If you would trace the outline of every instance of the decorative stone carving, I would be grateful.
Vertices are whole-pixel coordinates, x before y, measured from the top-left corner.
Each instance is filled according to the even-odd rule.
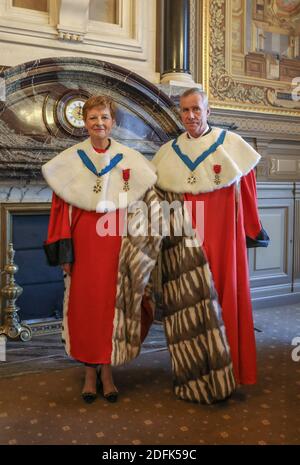
[[[63,40],[72,41],[83,41],[84,36],[87,31],[89,16],[89,0],[61,0],[59,15],[59,24],[57,25],[58,35],[59,39]]]
[[[82,34],[71,34],[68,32],[59,31],[58,38],[61,40],[70,41],[77,42],[75,41],[82,42],[84,38],[84,35]]]

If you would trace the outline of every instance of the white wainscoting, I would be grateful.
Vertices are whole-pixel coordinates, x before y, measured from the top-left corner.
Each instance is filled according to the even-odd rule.
[[[296,244],[299,239],[299,232],[297,233],[295,226],[295,188],[296,184],[292,182],[271,182],[267,183],[258,183],[258,200],[261,222],[271,239],[268,248],[249,249],[249,267],[252,299],[255,307],[269,305],[278,303],[282,304],[291,302],[300,301],[300,292],[295,289],[295,260]]]

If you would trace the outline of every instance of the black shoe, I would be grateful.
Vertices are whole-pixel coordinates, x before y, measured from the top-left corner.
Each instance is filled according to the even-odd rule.
[[[97,394],[96,393],[86,392],[82,392],[81,396],[84,401],[89,404],[93,403],[96,399],[97,398]]]
[[[110,392],[109,393],[104,395],[103,388],[103,383],[101,377],[101,367],[99,371],[97,371],[97,389],[101,392],[103,396],[108,402],[113,403],[117,402],[118,398],[118,391],[114,391]]]
[[[104,395],[103,393],[103,396],[108,402],[113,403],[117,402],[118,398],[118,392],[116,391],[114,391]]]

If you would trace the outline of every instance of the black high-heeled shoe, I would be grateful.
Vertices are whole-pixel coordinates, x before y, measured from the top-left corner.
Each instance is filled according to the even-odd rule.
[[[86,403],[90,404],[94,402],[96,400],[97,396],[97,391],[96,393],[86,391],[88,392],[82,392],[81,395],[82,398]],[[96,390],[97,388],[98,376],[96,371]]]
[[[103,393],[103,396],[108,402],[113,403],[117,402],[118,398],[118,391],[114,391],[110,392],[106,394]]]
[[[88,392],[82,392],[81,396],[84,401],[89,404],[93,403],[96,399],[97,398],[97,394],[96,393]]]
[[[101,377],[101,368],[98,372],[97,370],[97,386],[102,394],[103,396],[108,402],[113,403],[117,402],[118,398],[118,391],[113,391],[106,394],[104,394],[103,387],[103,385]]]

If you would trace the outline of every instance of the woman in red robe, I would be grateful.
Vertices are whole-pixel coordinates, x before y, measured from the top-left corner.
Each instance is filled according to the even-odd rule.
[[[123,238],[124,216],[130,203],[150,196],[156,180],[154,170],[141,154],[115,141],[109,136],[115,122],[116,106],[110,98],[100,96],[90,98],[83,107],[83,118],[90,138],[66,150],[43,166],[43,175],[53,191],[53,195],[48,234],[44,246],[50,266],[61,265],[65,273],[65,284],[63,330],[63,340],[67,353],[75,359],[85,364],[85,381],[81,397],[90,404],[96,397],[97,367],[101,366],[98,378],[103,384],[103,395],[109,402],[116,402],[118,394],[112,375],[111,364],[118,364],[131,359],[137,355],[142,341],[153,318],[153,309],[143,297],[147,282],[140,283],[139,275],[143,275],[143,266],[150,270],[148,261],[153,262],[153,258],[143,254],[143,260],[139,259],[147,240],[155,240],[150,237],[140,244],[141,250],[130,243],[130,238]],[[125,286],[126,275],[123,262],[130,259],[127,268],[135,266],[131,271],[131,277],[137,276],[136,281]],[[158,252],[159,242],[157,237],[153,253]],[[133,296],[135,300],[135,305],[129,299]],[[134,331],[131,319],[135,322]]]

